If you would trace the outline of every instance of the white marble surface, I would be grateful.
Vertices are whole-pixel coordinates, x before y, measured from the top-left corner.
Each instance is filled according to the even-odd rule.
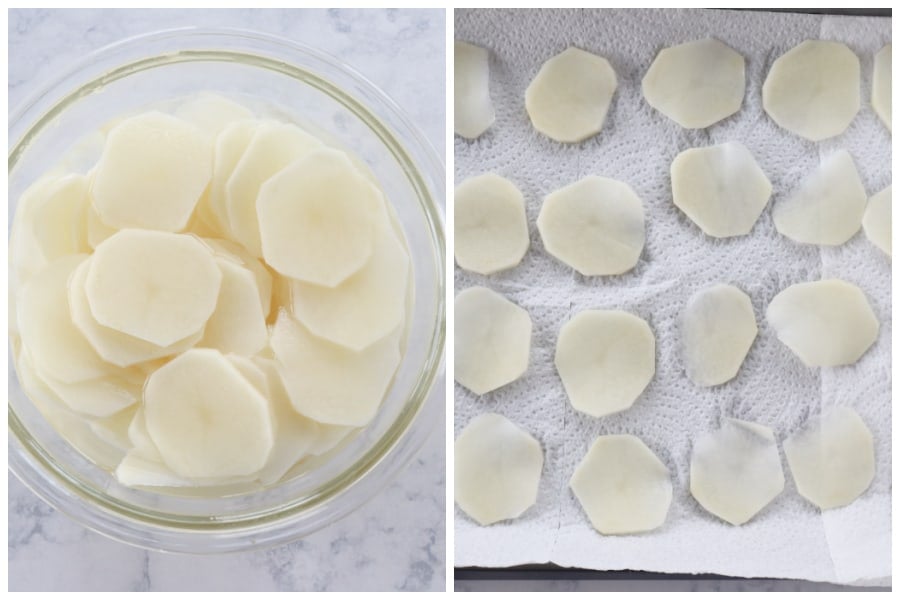
[[[445,585],[445,525],[444,427],[441,422],[423,449],[396,481],[353,515],[299,542],[267,551],[212,557],[184,556],[145,551],[110,540],[89,531],[47,506],[10,474],[8,558],[9,590],[121,591],[126,590],[242,590],[246,591],[303,590],[443,590]],[[443,10],[240,10],[9,10],[9,105],[13,109],[39,81],[65,66],[74,57],[127,36],[160,29],[192,25],[247,28],[291,38],[319,48],[346,61],[394,98],[422,130],[444,158],[445,18]]]

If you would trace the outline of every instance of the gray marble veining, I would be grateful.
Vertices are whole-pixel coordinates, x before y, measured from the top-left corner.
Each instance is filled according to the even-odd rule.
[[[298,542],[269,550],[221,556],[189,556],[151,552],[128,546],[94,534],[43,503],[10,474],[9,478],[9,590],[160,591],[172,590],[243,591],[334,590],[443,590],[445,578],[445,530],[444,425],[440,422],[425,446],[400,476],[374,499],[343,520]],[[73,58],[122,38],[149,31],[193,25],[252,29],[294,39],[317,47],[349,63],[397,101],[444,158],[445,60],[445,16],[442,10],[200,10],[89,10],[9,10],[9,106],[14,109],[41,80],[66,67]]]

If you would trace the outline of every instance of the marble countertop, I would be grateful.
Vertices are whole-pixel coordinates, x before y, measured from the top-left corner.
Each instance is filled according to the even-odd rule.
[[[445,514],[444,425],[439,423],[430,439],[400,476],[374,499],[343,520],[299,542],[269,550],[221,556],[189,556],[159,553],[134,548],[97,535],[47,506],[10,474],[8,498],[8,585],[10,591],[168,591],[443,590],[445,586]],[[443,10],[252,10],[9,10],[9,106],[14,109],[42,79],[65,67],[71,58],[131,35],[161,29],[195,25],[252,29],[294,39],[319,48],[347,62],[392,96],[426,135],[443,159],[444,152],[445,62],[445,18]],[[443,395],[442,381],[435,390]],[[402,57],[403,69],[395,67]]]

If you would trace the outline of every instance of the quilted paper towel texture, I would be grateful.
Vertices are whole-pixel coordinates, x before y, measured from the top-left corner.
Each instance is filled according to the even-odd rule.
[[[482,284],[501,293],[528,310],[534,323],[529,370],[519,381],[481,397],[455,385],[456,435],[474,417],[490,410],[507,416],[540,440],[546,456],[537,503],[520,518],[483,529],[456,508],[455,566],[499,566],[551,562],[565,566],[610,570],[623,569],[855,582],[890,576],[891,406],[891,262],[860,233],[838,249],[801,246],[776,233],[770,208],[792,192],[825,154],[844,147],[852,154],[869,195],[891,184],[891,138],[870,107],[872,55],[891,39],[890,19],[697,10],[456,10],[455,37],[490,49],[491,93],[497,115],[496,123],[476,141],[455,140],[455,181],[491,170],[514,181],[526,197],[532,248],[517,268],[486,277],[456,269],[456,291]],[[877,476],[869,490],[852,506],[821,513],[798,494],[781,450],[787,482],[784,492],[744,527],[732,527],[703,510],[689,493],[689,461],[693,439],[715,429],[728,416],[772,426],[780,442],[825,408],[836,404],[851,404],[874,432]],[[628,412],[597,419],[579,413],[570,406],[552,361],[560,327],[579,311],[592,308],[625,309],[647,319],[657,338],[657,365],[654,380]],[[590,174],[625,180],[644,201],[647,241],[636,269],[622,276],[585,278],[551,257],[543,248],[535,223],[544,195]],[[674,486],[673,503],[664,527],[640,536],[602,536],[593,530],[568,485],[569,477],[597,435],[628,432],[641,438],[670,469]],[[861,59],[861,110],[846,133],[824,143],[813,144],[779,128],[762,110],[761,87],[774,59],[805,39],[827,39],[845,42]],[[771,298],[790,284],[828,277],[841,277],[862,287],[882,325],[877,341],[855,366],[809,370],[776,337],[763,316]],[[746,144],[773,184],[773,196],[749,236],[720,240],[708,238],[672,204],[669,165],[679,151],[733,140]],[[649,106],[641,96],[640,82],[659,49],[710,35],[723,41],[746,58],[747,86],[742,111],[704,130],[685,130]],[[524,107],[524,91],[543,62],[571,45],[607,57],[620,81],[602,132],[580,144],[560,145],[533,130]],[[696,291],[717,282],[733,283],[751,296],[760,331],[737,378],[722,386],[700,389],[687,380],[679,349],[679,316],[687,299]]]

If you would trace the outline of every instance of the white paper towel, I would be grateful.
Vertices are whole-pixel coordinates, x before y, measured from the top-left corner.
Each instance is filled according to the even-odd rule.
[[[482,528],[456,508],[455,566],[504,566],[538,562],[605,570],[623,569],[854,582],[890,576],[891,420],[891,263],[861,232],[838,249],[801,246],[776,233],[770,209],[816,167],[820,156],[844,147],[852,154],[870,196],[891,183],[891,136],[870,107],[872,55],[891,39],[891,19],[701,10],[456,10],[455,37],[490,49],[491,93],[498,119],[479,140],[455,140],[456,181],[491,170],[512,180],[525,193],[532,245],[519,267],[488,277],[456,270],[456,291],[480,284],[498,291],[529,311],[534,324],[529,370],[520,380],[479,398],[456,384],[456,434],[476,415],[490,411],[502,413],[538,438],[546,454],[537,504],[518,519]],[[735,528],[704,511],[689,493],[688,468],[693,438],[717,428],[723,417],[735,417],[772,426],[780,442],[827,406],[851,404],[874,432],[877,476],[868,491],[851,506],[822,513],[799,495],[783,459],[787,482],[784,492],[749,523]],[[600,419],[578,413],[570,406],[552,361],[559,328],[576,313],[588,308],[619,308],[648,320],[657,337],[657,372],[651,383],[629,411]],[[583,277],[546,254],[534,223],[544,195],[588,175],[602,175],[627,182],[645,202],[647,241],[640,261],[633,271],[616,277]],[[670,469],[675,490],[667,521],[661,529],[636,536],[603,536],[594,531],[567,485],[571,474],[597,435],[628,432],[642,438]],[[861,58],[862,107],[846,133],[823,143],[811,143],[778,127],[761,108],[761,87],[774,59],[807,38],[845,42]],[[882,324],[878,340],[855,366],[809,370],[779,340],[763,318],[771,297],[790,284],[838,276],[862,287]],[[678,151],[734,140],[746,144],[774,185],[773,197],[749,236],[722,240],[708,238],[672,204],[669,168]],[[659,49],[710,35],[723,41],[746,57],[747,87],[742,111],[705,130],[685,130],[649,106],[641,96],[640,81]],[[533,130],[524,108],[524,91],[543,62],[572,44],[608,58],[620,82],[601,133],[580,144],[561,146]],[[751,295],[760,332],[737,378],[722,386],[698,389],[686,377],[679,350],[678,316],[692,292],[718,282],[733,283]]]

